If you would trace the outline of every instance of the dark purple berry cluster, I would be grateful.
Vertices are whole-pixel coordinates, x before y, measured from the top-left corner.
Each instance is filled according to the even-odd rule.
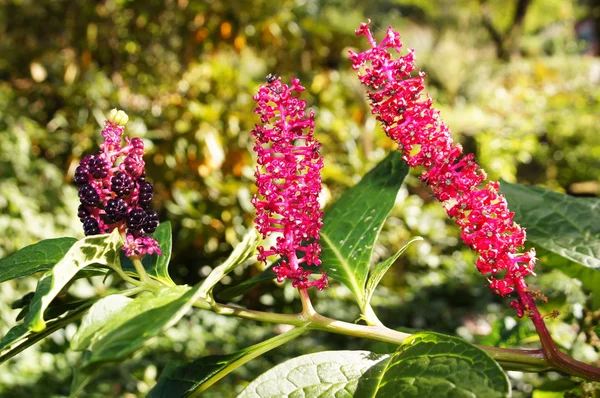
[[[93,235],[110,232],[116,228],[127,233],[128,255],[140,255],[160,252],[155,240],[143,235],[154,233],[159,225],[157,213],[150,208],[154,192],[153,185],[146,180],[144,157],[144,142],[139,138],[125,139],[125,145],[122,145],[122,136],[128,117],[123,111],[112,110],[102,132],[105,141],[100,145],[101,151],[97,154],[84,157],[75,171],[75,182],[78,186],[81,204],[78,209],[78,215],[82,223],[85,235]]]

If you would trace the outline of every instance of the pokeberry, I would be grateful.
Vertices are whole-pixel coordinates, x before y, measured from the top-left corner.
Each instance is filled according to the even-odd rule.
[[[134,188],[134,182],[131,176],[124,172],[120,171],[112,177],[111,182],[111,189],[117,196],[122,197],[128,195]]]
[[[117,222],[124,219],[127,215],[127,203],[123,199],[119,198],[115,198],[107,201],[104,209],[108,218],[113,221]]]
[[[90,173],[94,178],[99,179],[105,178],[108,174],[110,165],[103,157],[99,156],[93,156],[88,162],[88,168]]]
[[[89,154],[91,155],[87,155],[81,159],[80,164],[82,166],[86,168],[87,170],[89,162],[93,157],[93,155]]]
[[[98,193],[93,186],[89,184],[79,186],[79,197],[82,203],[88,206],[95,207],[98,205],[100,198]]]
[[[145,164],[141,156],[131,153],[124,158],[123,166],[126,172],[135,177],[139,177],[143,173]]]
[[[91,214],[90,213],[86,207],[82,204],[80,204],[78,208],[78,216],[80,220],[81,221],[82,221],[87,217]]]
[[[159,224],[159,221],[157,212],[153,210],[147,210],[146,213],[146,218],[145,223],[143,227],[144,231],[145,232],[150,234],[155,232]]]
[[[141,230],[144,226],[146,221],[147,216],[144,210],[139,208],[135,208],[129,212],[127,219],[127,226],[129,230],[133,230],[137,231]]]
[[[74,179],[76,184],[79,185],[87,184],[89,181],[89,172],[87,167],[83,165],[79,165],[76,169]]]
[[[130,153],[141,156],[144,154],[144,144],[142,139],[138,138],[132,138],[129,142],[131,149]]]
[[[87,236],[100,234],[100,228],[98,223],[96,219],[92,217],[88,217],[83,220],[83,224],[84,234]]]
[[[153,185],[150,183],[145,181],[140,183],[139,192],[139,197],[138,202],[141,207],[145,209],[147,209],[150,205],[153,198]]]

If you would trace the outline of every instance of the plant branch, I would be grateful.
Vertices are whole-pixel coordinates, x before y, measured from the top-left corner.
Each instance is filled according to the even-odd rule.
[[[304,312],[296,314],[281,314],[250,310],[235,306],[216,303],[210,303],[203,298],[194,303],[195,307],[211,311],[221,315],[234,316],[255,321],[306,327],[310,329],[379,341],[399,346],[410,334],[393,330],[381,325],[360,325],[346,322],[326,317],[315,312],[308,317]],[[536,372],[549,370],[553,367],[546,358],[542,350],[522,350],[480,346],[485,351],[503,367],[508,370],[518,370]]]
[[[521,305],[525,309],[525,313],[532,321],[540,338],[543,352],[548,363],[556,370],[575,376],[584,378],[595,381],[600,381],[600,368],[576,360],[559,350],[552,338],[544,322],[544,318],[540,313],[533,298],[525,286],[516,283],[516,289]]]

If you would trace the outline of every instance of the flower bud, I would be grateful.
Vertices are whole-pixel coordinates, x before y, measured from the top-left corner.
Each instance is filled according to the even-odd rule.
[[[111,122],[121,126],[125,126],[127,123],[129,119],[128,115],[123,111],[122,110],[118,110],[115,108],[109,112],[108,119]]]

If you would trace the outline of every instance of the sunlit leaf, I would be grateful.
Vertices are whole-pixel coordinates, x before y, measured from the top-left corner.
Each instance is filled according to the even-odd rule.
[[[339,396],[363,398],[376,397],[380,398],[391,397],[415,398],[432,397],[476,397],[497,398],[510,396],[510,387],[507,377],[498,364],[483,351],[459,338],[432,333],[419,333],[408,338],[393,355],[382,355],[364,351],[329,351],[306,355],[289,360],[273,368],[257,378],[238,396],[242,398],[272,398],[284,396],[323,397],[334,397]]]
[[[75,243],[60,261],[49,271],[45,273],[39,281],[34,295],[29,306],[29,312],[24,319],[24,323],[30,330],[38,332],[47,327],[42,316],[54,298],[71,279],[81,270],[85,267],[92,264],[118,264],[119,249],[123,245],[117,229],[110,234],[87,237]]]
[[[46,271],[59,261],[78,240],[70,237],[63,237],[65,238],[47,239],[25,247],[8,257],[0,259],[0,283],[16,278],[30,275],[42,271]]]

